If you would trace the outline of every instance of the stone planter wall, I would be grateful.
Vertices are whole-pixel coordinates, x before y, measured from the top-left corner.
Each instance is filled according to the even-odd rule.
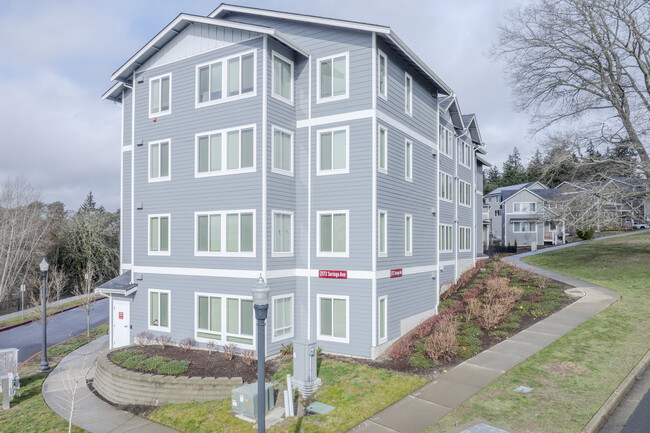
[[[231,396],[231,390],[242,385],[243,381],[240,377],[232,378],[208,378],[156,375],[131,371],[118,366],[111,362],[107,356],[107,352],[101,352],[97,358],[96,369],[93,384],[98,393],[110,402],[126,405],[140,405],[157,406],[169,403],[183,403],[195,401],[204,401],[228,398]]]

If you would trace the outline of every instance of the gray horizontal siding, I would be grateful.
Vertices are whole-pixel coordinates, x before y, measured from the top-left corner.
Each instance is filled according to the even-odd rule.
[[[122,201],[120,213],[121,217],[121,263],[131,263],[131,218],[132,214],[131,197],[131,161],[132,151],[125,152],[122,152],[123,173],[122,196]]]

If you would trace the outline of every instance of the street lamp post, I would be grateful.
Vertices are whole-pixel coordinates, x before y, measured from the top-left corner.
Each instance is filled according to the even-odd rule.
[[[47,341],[46,334],[47,330],[46,317],[46,282],[47,274],[49,266],[44,257],[40,264],[40,268],[42,280],[42,353],[41,360],[40,364],[38,368],[39,371],[46,371],[51,370],[47,360]]]
[[[265,433],[265,408],[266,404],[265,369],[265,321],[267,317],[269,298],[269,287],[264,280],[261,274],[252,291],[253,300],[255,315],[257,322],[257,354],[258,376],[258,433]]]

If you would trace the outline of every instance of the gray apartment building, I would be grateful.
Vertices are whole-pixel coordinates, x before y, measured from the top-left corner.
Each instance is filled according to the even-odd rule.
[[[389,27],[222,4],[207,17],[180,14],[113,74],[114,85],[102,96],[121,105],[121,276],[98,289],[111,297],[111,347],[131,344],[141,331],[170,336],[175,342],[191,336],[203,347],[210,342],[254,350],[256,340],[251,291],[260,273],[270,286],[271,294],[266,340],[268,354],[273,355],[296,338],[316,340],[324,351],[374,359],[394,341],[437,311],[440,292],[474,262],[482,247],[482,169],[487,163],[476,117],[462,114],[455,93],[401,41]]]

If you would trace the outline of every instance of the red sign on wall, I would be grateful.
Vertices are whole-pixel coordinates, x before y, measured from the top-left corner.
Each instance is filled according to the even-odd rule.
[[[124,319],[124,315],[123,312],[119,312],[118,315],[119,319],[122,320]]]
[[[343,279],[347,279],[347,271],[341,270],[319,270],[319,278]]]
[[[403,275],[403,270],[401,269],[392,269],[390,272],[390,278],[402,277]]]

